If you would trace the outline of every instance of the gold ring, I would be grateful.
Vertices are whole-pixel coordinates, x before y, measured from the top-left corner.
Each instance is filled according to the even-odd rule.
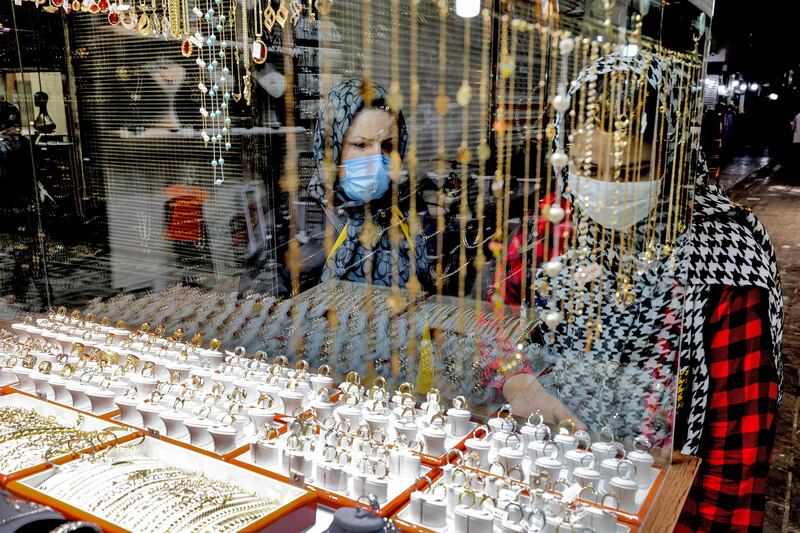
[[[469,494],[472,499],[472,503],[468,506],[472,509],[478,501],[477,496],[474,490],[466,486],[459,496],[459,505],[463,504],[464,497]]]
[[[435,395],[436,399],[436,404],[439,404],[441,401],[441,392],[436,388],[430,388],[426,395],[426,399],[430,397],[430,395]]]
[[[435,420],[441,421],[440,422],[442,427],[444,427],[446,423],[446,419],[445,416],[440,413],[437,413],[432,416],[430,420],[430,424],[433,425]]]
[[[262,426],[263,434],[263,440],[272,440],[277,439],[280,435],[279,430],[274,427],[270,426],[270,425],[266,423]]]
[[[497,417],[500,418],[504,418],[506,419],[511,417],[512,415],[512,407],[508,404],[503,404],[505,405],[501,406],[497,413]]]
[[[320,366],[317,372],[319,376],[325,377],[329,376],[331,372],[331,368],[329,365],[325,364],[325,365]]]
[[[151,361],[144,362],[144,365],[141,374],[144,377],[154,377],[155,371],[156,371],[156,367],[155,363]]]
[[[524,472],[520,465],[515,465],[508,470],[505,477],[507,477],[512,480],[521,481],[525,480],[524,479]],[[512,473],[516,471],[520,474],[518,479],[513,477]]]
[[[463,396],[459,395],[460,396],[456,396],[453,400],[453,405],[456,409],[467,410],[468,408],[468,403],[467,399]]]
[[[42,374],[50,374],[50,373],[52,369],[52,363],[49,361],[43,361],[39,363],[38,367],[38,371]]]

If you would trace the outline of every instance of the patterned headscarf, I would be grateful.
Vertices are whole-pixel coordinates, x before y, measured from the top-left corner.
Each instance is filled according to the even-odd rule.
[[[332,160],[335,165],[339,165],[345,136],[356,116],[365,106],[365,102],[361,80],[351,80],[341,82],[331,89],[318,114],[316,127],[314,135],[314,150],[318,170],[309,182],[308,191],[310,196],[321,203],[325,203],[325,192],[326,183],[321,173],[325,157],[325,140],[327,135],[332,154]],[[371,107],[382,109],[389,111],[386,101],[387,93],[385,89],[378,84],[372,83],[372,100]],[[401,111],[397,115],[397,122],[399,135],[398,144],[399,157],[404,158],[408,136],[403,115]]]

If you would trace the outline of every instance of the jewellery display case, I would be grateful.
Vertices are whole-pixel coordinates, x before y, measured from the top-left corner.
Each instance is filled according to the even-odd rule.
[[[316,501],[328,510],[359,505],[409,531],[642,531],[664,493],[681,502],[689,488],[672,484],[671,465],[678,445],[697,436],[683,357],[690,353],[692,309],[686,309],[688,230],[692,212],[705,58],[713,5],[692,0],[661,2],[616,0],[508,1],[155,0],[129,4],[103,0],[24,1],[0,6],[7,39],[0,43],[0,177],[9,193],[0,206],[0,387],[0,408],[28,406],[67,425],[84,420],[74,436],[47,443],[54,449],[30,465],[0,473],[12,492],[116,530],[137,530],[143,525],[61,494],[61,473],[89,461],[110,465],[135,453],[221,482],[219,493],[270,495],[265,485],[284,491],[286,498],[232,523],[231,530],[310,528]],[[134,433],[145,443],[127,449]]]

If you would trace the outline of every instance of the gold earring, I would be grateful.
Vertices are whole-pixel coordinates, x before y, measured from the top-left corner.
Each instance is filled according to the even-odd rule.
[[[280,27],[284,28],[290,14],[288,8],[287,8],[284,0],[281,0],[279,6],[278,10],[276,12],[276,20]]]
[[[276,22],[276,14],[275,10],[271,7],[271,0],[267,0],[267,7],[264,11],[264,24],[269,32],[271,32]]]

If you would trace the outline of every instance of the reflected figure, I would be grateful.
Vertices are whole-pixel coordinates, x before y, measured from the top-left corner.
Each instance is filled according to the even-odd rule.
[[[44,197],[48,197],[43,187],[35,180],[30,139],[21,135],[21,118],[19,108],[3,100],[0,104],[0,185],[3,191],[0,202],[0,230],[2,234],[2,253],[13,258],[12,276],[8,286],[16,303],[28,309],[39,310],[46,308],[52,295],[52,290],[46,278],[41,245],[37,236],[39,229],[37,194],[41,191]],[[28,292],[32,281],[38,294],[38,299],[29,297]]]
[[[50,134],[56,131],[57,126],[48,113],[47,107],[49,100],[49,96],[46,92],[40,91],[34,94],[34,105],[40,110],[34,122],[34,127],[37,132],[41,134]]]
[[[327,259],[321,280],[337,279],[360,283],[369,278],[374,285],[391,286],[394,271],[398,278],[395,282],[399,287],[408,287],[413,263],[417,281],[415,289],[427,290],[430,285],[430,268],[423,237],[412,230],[409,223],[408,200],[410,194],[406,174],[401,172],[397,178],[397,200],[393,203],[391,155],[395,143],[401,159],[405,156],[407,133],[402,113],[392,114],[386,102],[387,92],[377,84],[370,87],[373,97],[370,106],[365,103],[361,80],[347,80],[332,88],[320,113],[315,134],[315,149],[318,171],[309,183],[309,194],[322,205],[338,236]],[[333,185],[333,205],[328,205],[324,169],[326,145],[330,147],[336,170],[329,180]],[[393,245],[390,241],[390,228],[394,224],[400,241]],[[396,261],[392,256],[394,249],[397,253]],[[341,221],[340,214],[347,220]]]

